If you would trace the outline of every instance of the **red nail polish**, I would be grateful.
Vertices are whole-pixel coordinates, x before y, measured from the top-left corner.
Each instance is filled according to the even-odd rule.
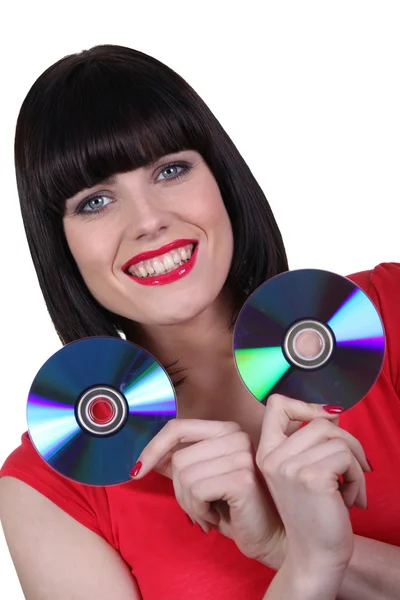
[[[345,410],[342,406],[336,405],[324,405],[323,408],[327,413],[332,414],[341,414]]]
[[[131,477],[136,477],[139,473],[142,467],[142,462],[140,461],[138,461],[134,466],[131,471],[130,474]]]
[[[366,459],[371,471],[372,471],[374,470],[368,458],[366,458]]]

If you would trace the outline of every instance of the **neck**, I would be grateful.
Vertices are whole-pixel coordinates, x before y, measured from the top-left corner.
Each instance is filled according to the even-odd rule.
[[[185,382],[177,388],[178,418],[190,418],[238,422],[251,436],[256,445],[258,441],[264,408],[248,391],[243,384],[237,372],[233,355],[233,336],[230,326],[233,309],[232,298],[225,292],[211,306],[191,320],[177,325],[144,327],[136,325],[125,329],[127,339],[134,341],[150,352],[160,363],[166,367],[174,382],[183,378]]]

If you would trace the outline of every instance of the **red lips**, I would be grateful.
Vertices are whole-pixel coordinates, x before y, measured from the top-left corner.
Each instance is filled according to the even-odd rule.
[[[178,239],[157,249],[141,253],[133,257],[123,265],[122,270],[134,281],[142,285],[163,285],[171,283],[187,275],[192,269],[196,261],[198,250],[198,244],[196,239]],[[177,267],[168,273],[150,275],[146,277],[137,277],[128,272],[129,267],[140,262],[165,254],[171,250],[185,246],[191,244],[195,245],[191,258],[182,265]]]

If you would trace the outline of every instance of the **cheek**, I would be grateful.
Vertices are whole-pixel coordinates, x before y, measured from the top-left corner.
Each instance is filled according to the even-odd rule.
[[[89,277],[102,272],[104,275],[104,270],[110,263],[110,258],[113,254],[109,238],[92,226],[84,228],[74,224],[66,224],[64,228],[66,239],[72,255],[81,273],[84,278]]]
[[[213,198],[210,198],[208,217],[208,221],[210,228],[214,233],[218,245],[224,246],[227,252],[231,252],[233,248],[233,235],[231,223],[224,203],[217,186]]]
[[[212,245],[222,261],[224,262],[228,261],[230,265],[233,253],[233,235],[231,223],[224,203],[218,187],[214,181],[212,193],[205,195],[207,202],[203,212],[204,218],[204,228],[209,238],[209,241]]]
[[[231,230],[231,224],[222,198],[218,186],[213,178],[210,177],[201,188],[196,189],[196,195],[199,202],[193,201],[191,207],[193,218],[207,230],[215,230],[225,234]]]

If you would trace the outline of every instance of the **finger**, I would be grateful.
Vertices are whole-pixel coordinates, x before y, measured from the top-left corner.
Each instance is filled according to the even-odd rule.
[[[174,474],[174,479],[182,490],[190,490],[199,480],[230,474],[234,475],[236,471],[242,471],[246,469],[250,471],[254,471],[254,461],[252,455],[245,451],[237,451],[228,456],[224,456],[209,460],[202,461],[190,465],[181,471]]]
[[[235,471],[235,473],[228,473],[212,477],[205,478],[197,481],[192,485],[191,490],[192,498],[195,503],[209,503],[221,500],[236,508],[240,505],[245,506],[246,502],[252,499],[256,493],[257,484],[255,474],[247,468]]]
[[[221,436],[241,430],[238,424],[231,422],[210,421],[193,419],[171,419],[163,428],[147,445],[142,452],[138,460],[141,464],[141,469],[134,479],[139,479],[145,475],[154,468],[179,444],[194,443],[214,437]]]
[[[344,503],[349,509],[354,505],[357,498],[358,498],[357,504],[359,508],[367,508],[367,498],[364,473],[360,472],[358,463],[350,451],[340,451],[314,464],[312,468],[313,475],[318,482],[320,487],[330,483],[334,486],[333,489],[337,489],[341,495]],[[343,484],[338,483],[340,475],[343,479]],[[329,479],[327,480],[327,474]]]
[[[227,456],[223,456],[190,464],[187,467],[180,471],[175,470],[173,474],[173,481],[176,499],[185,512],[186,512],[192,517],[196,516],[196,522],[207,521],[215,525],[219,523],[220,518],[218,512],[213,509],[208,502],[202,501],[193,497],[193,488],[201,480],[221,477],[230,474],[234,476],[237,471],[247,470],[254,471],[254,460],[251,454],[246,451],[237,451]]]
[[[292,420],[294,421],[290,421],[287,427],[286,435],[289,437],[304,425],[308,424],[307,423],[307,422],[302,421],[298,421]],[[329,422],[331,422],[337,425],[339,425],[339,417],[334,415],[333,416],[329,418]]]
[[[291,457],[281,464],[280,471],[287,478],[293,478],[301,469],[312,468],[313,464],[317,465],[324,461],[328,464],[330,457],[345,452],[354,458],[354,462],[352,462],[352,472],[357,478],[358,484],[354,485],[352,480],[346,480],[343,476],[343,481],[340,485],[340,490],[345,501],[346,506],[350,508],[353,504],[361,508],[365,508],[366,496],[366,483],[362,468],[360,464],[343,439],[335,438],[311,448],[306,451]]]
[[[367,471],[371,470],[361,443],[354,436],[325,419],[317,418],[308,425],[283,441],[278,448],[266,455],[263,459],[259,457],[261,470],[265,469],[265,461],[270,457],[271,462],[280,462],[292,456],[296,456],[314,447],[319,447],[322,443],[336,438],[342,440],[343,444],[350,449],[361,466],[363,470]]]
[[[290,421],[287,427],[286,435],[289,437],[299,429],[303,426],[307,424],[307,422],[301,421]],[[329,418],[329,422],[339,425],[339,417],[335,416],[331,416],[333,417]]]
[[[254,452],[254,448],[250,436],[241,430],[236,432],[227,434],[205,440],[176,451],[172,457],[172,470],[180,471],[191,465],[196,463],[227,456],[242,452],[250,454]]]
[[[289,430],[292,421],[309,422],[317,418],[324,418],[331,421],[337,419],[338,413],[330,414],[324,409],[322,405],[309,403],[275,394],[268,398],[263,423],[262,431],[259,448],[264,456],[273,450],[283,442],[290,435]]]

